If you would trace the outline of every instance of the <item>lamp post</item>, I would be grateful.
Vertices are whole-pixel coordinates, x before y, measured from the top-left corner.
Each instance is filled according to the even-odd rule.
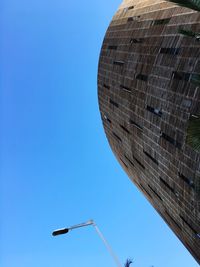
[[[74,229],[89,226],[93,226],[95,229],[97,233],[105,245],[108,251],[112,257],[118,267],[122,267],[122,266],[118,258],[105,238],[99,229],[96,224],[93,220],[92,220],[87,221],[87,222],[71,226],[71,227],[66,228],[58,229],[52,232],[53,237],[54,236],[56,236],[60,235],[65,234]]]

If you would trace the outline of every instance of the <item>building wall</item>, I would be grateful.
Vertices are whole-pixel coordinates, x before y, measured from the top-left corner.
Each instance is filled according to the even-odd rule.
[[[200,13],[194,10],[182,7],[170,2],[155,0],[124,0],[116,13],[108,29],[103,43],[99,61],[98,80],[98,93],[100,110],[106,135],[113,151],[118,160],[130,178],[138,188],[142,192],[195,258],[200,263],[200,196],[199,192],[200,168],[200,155],[199,148],[192,145],[188,140],[188,130],[192,120],[196,119],[199,127],[200,109],[200,43],[197,36],[200,31]],[[196,136],[199,142],[200,137]]]

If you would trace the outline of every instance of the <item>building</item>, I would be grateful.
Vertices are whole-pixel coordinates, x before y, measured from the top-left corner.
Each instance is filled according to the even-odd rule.
[[[98,94],[100,110],[105,131],[110,145],[116,157],[132,181],[150,202],[199,263],[200,263],[200,12],[197,11],[198,7],[192,8],[199,1],[181,1],[183,6],[185,2],[187,7],[178,5],[179,0],[175,1],[145,0],[124,0],[112,20],[105,37],[100,55],[98,75]]]

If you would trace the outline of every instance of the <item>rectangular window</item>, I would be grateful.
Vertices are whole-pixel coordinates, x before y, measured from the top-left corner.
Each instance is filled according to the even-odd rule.
[[[148,195],[151,199],[152,197],[148,191],[146,190],[142,184],[139,185],[142,190],[146,192],[147,196]]]
[[[114,65],[123,66],[125,62],[123,61],[114,61],[113,63]]]
[[[146,108],[148,111],[160,117],[162,116],[162,113],[160,109],[151,107],[152,106],[147,105]]]
[[[178,80],[189,81],[191,74],[186,72],[181,72],[176,71],[172,72],[172,78]]]
[[[109,48],[107,49],[112,50],[117,50],[117,46],[113,45],[111,45],[107,47]]]
[[[110,86],[104,83],[103,87],[109,90],[110,88]]]
[[[128,169],[128,166],[122,159],[121,157],[120,160],[127,169]]]
[[[120,85],[120,87],[121,89],[130,93],[131,91],[131,89],[123,85]]]
[[[194,184],[192,180],[193,179],[190,179],[185,176],[181,173],[179,172],[178,174],[181,179],[191,187],[192,187],[194,188]]]
[[[132,154],[133,159],[144,169],[145,169],[145,166],[133,155]]]
[[[190,82],[198,86],[200,86],[200,74],[194,74],[196,73],[192,74],[191,73],[191,77]]]
[[[132,120],[131,119],[129,120],[130,124],[131,124],[138,128],[138,129],[143,130],[143,128],[138,124]]]
[[[125,155],[125,157],[130,164],[134,167],[135,167],[134,163]]]
[[[167,141],[172,144],[176,147],[180,149],[181,149],[182,145],[177,141],[171,137],[164,133],[162,133],[161,136],[163,138]]]
[[[166,187],[173,193],[175,194],[175,190],[163,179],[160,177],[160,180],[164,185]]]
[[[136,43],[134,44],[141,43],[143,42],[143,39],[141,38],[131,38],[130,41],[131,44]]]
[[[162,199],[158,193],[149,185],[148,186],[155,195],[162,201]]]
[[[162,19],[156,20],[152,22],[152,26],[160,25],[164,25],[169,23],[170,19],[171,18],[165,18],[167,19]]]
[[[112,123],[110,119],[105,115],[103,117],[107,122]]]
[[[165,212],[172,222],[181,230],[182,230],[181,227],[174,219],[166,210]]]
[[[127,21],[130,22],[134,21],[133,20],[133,17],[129,17]]]
[[[138,79],[146,82],[148,80],[148,76],[143,74],[137,74],[136,77],[136,79]]]
[[[180,53],[180,48],[161,48],[160,51],[161,54],[165,54],[178,55],[179,51]]]
[[[180,217],[187,226],[193,231],[196,236],[198,236],[198,232],[196,231],[192,225],[190,225],[184,217],[180,215]]]
[[[157,165],[158,165],[158,161],[147,152],[144,150],[143,149],[143,153],[148,157]]]
[[[129,134],[131,133],[127,130],[129,129],[127,129],[122,125],[119,126],[127,133]]]
[[[116,107],[118,108],[119,107],[118,103],[114,102],[111,98],[110,100],[110,103]]]
[[[114,132],[112,132],[115,137],[121,142],[122,142],[122,139]]]

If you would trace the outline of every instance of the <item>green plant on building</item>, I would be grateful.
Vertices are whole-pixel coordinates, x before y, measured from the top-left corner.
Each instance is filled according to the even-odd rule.
[[[187,134],[186,143],[191,146],[191,147],[199,152],[200,152],[200,116],[196,115],[193,115],[190,117],[189,124],[187,131]]]
[[[169,0],[167,1],[173,2],[181,6],[188,8],[193,9],[197,11],[200,11],[200,0]]]
[[[194,32],[192,30],[188,30],[180,28],[178,29],[178,33],[179,33],[185,36],[189,37],[194,38],[198,41],[200,41],[200,33]]]

